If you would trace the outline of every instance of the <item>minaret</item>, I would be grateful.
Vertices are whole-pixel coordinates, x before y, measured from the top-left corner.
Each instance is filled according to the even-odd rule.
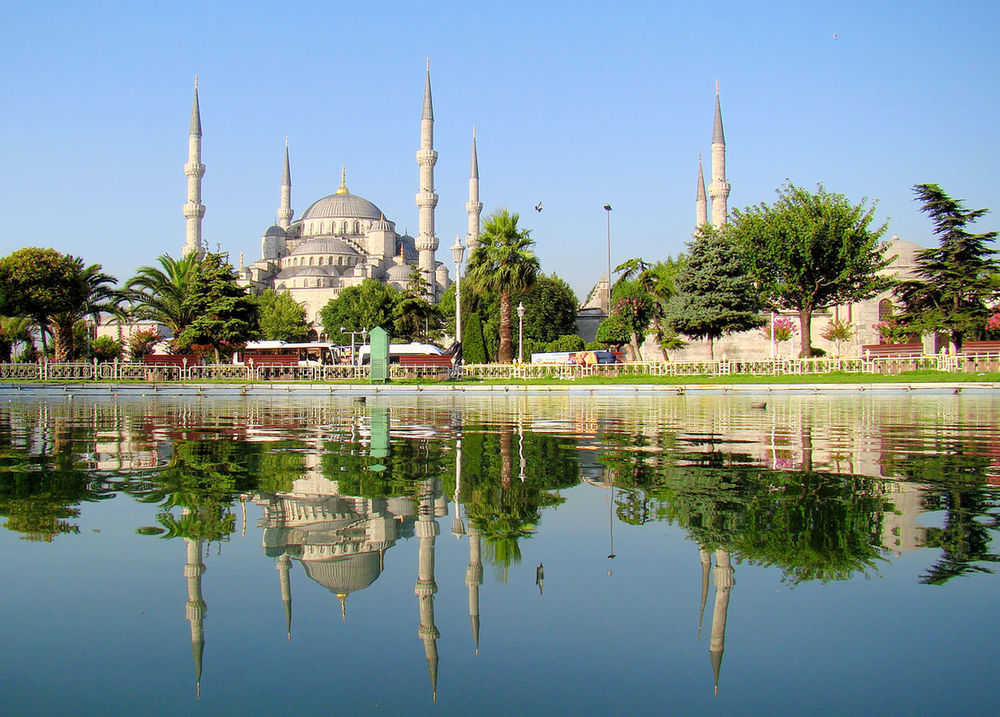
[[[276,567],[279,572],[280,590],[285,613],[287,638],[290,642],[291,636],[292,610],[292,604],[290,582],[290,572],[291,560],[287,554],[284,554],[278,559]]]
[[[205,171],[205,166],[201,161],[201,142],[202,134],[198,93],[198,81],[195,75],[192,112],[190,124],[188,161],[185,165],[184,170],[187,177],[187,201],[182,210],[186,220],[186,233],[185,244],[182,250],[182,256],[202,252],[202,222],[205,212],[205,207],[201,202],[201,181]]]
[[[708,223],[707,210],[707,201],[703,171],[701,154],[699,152],[698,163],[698,176],[696,200],[696,229]]]
[[[278,218],[278,225],[283,229],[288,229],[293,215],[293,211],[291,205],[291,185],[288,140],[286,136],[285,143],[284,164],[283,169],[280,200],[280,206],[277,214]]]
[[[718,695],[718,686],[722,660],[725,644],[726,622],[730,592],[734,582],[729,551],[719,549],[715,551],[716,566],[713,571],[716,589],[712,629],[710,641],[710,656],[713,668],[714,678],[714,693]]]
[[[419,255],[419,267],[428,285],[428,299],[432,301],[436,299],[435,266],[435,252],[440,242],[435,235],[435,208],[439,198],[434,189],[434,167],[438,156],[433,147],[433,112],[428,58],[427,64],[421,124],[421,144],[416,156],[419,169],[419,191],[416,196],[416,203],[418,207],[419,231],[414,243]]]
[[[716,96],[712,146],[712,180],[708,191],[712,201],[712,224],[717,228],[725,226],[727,218],[727,201],[731,187],[726,181],[725,154],[725,142],[721,111],[718,82],[716,82]]]
[[[698,627],[698,634],[700,638],[702,626],[703,616],[708,596],[711,565],[711,556],[709,552],[701,547],[699,554],[702,570],[701,596],[700,605]]]
[[[193,657],[194,661],[196,681],[196,696],[200,699],[200,684],[204,647],[203,621],[206,611],[206,604],[203,598],[201,584],[201,577],[206,570],[201,556],[202,542],[185,537],[186,549],[186,562],[184,570],[187,586],[186,618],[190,624]]]
[[[468,216],[468,230],[466,240],[470,258],[480,244],[479,238],[480,234],[480,218],[483,205],[479,199],[479,177],[477,151],[476,129],[473,127],[473,135],[472,152],[469,185],[469,199],[466,205]]]
[[[415,532],[419,540],[418,557],[418,577],[415,587],[418,602],[420,621],[418,636],[424,643],[432,691],[432,697],[435,703],[437,695],[438,659],[437,640],[440,634],[434,623],[434,596],[438,590],[434,576],[435,564],[435,540],[441,529],[434,516],[433,495],[433,480],[426,480],[421,489]]]
[[[468,529],[469,545],[469,562],[467,566],[465,581],[468,588],[469,614],[476,655],[478,655],[479,649],[480,617],[479,602],[479,587],[483,582],[483,567],[481,557],[481,533],[475,522],[470,520]]]

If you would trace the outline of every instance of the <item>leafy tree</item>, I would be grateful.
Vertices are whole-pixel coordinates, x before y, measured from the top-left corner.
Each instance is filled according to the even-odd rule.
[[[45,334],[55,330],[55,359],[61,361],[71,357],[73,324],[80,318],[110,309],[115,292],[109,286],[115,279],[101,271],[100,265],[84,266],[81,259],[60,253],[52,249],[24,248],[0,260],[0,284],[7,305],[6,312],[30,317],[39,329],[44,353],[49,352]]]
[[[155,346],[161,339],[158,332],[155,329],[151,328],[137,331],[130,336],[127,341],[129,355],[132,360],[141,360],[142,356],[151,352]]]
[[[650,324],[653,310],[653,302],[648,293],[637,282],[631,281],[619,282],[612,296],[612,315],[617,318],[627,337],[628,342],[632,349],[634,360],[641,360],[640,342]]]
[[[851,326],[848,322],[832,319],[824,329],[821,334],[824,339],[834,342],[836,348],[837,356],[841,356],[841,342],[848,341],[853,337],[854,332]]]
[[[614,268],[619,275],[613,286],[612,293],[614,297],[627,286],[634,286],[646,294],[645,307],[646,324],[641,328],[642,334],[637,334],[634,349],[637,350],[641,341],[650,330],[655,334],[664,362],[669,359],[666,351],[683,347],[686,343],[678,337],[677,332],[664,323],[668,302],[676,293],[676,277],[682,272],[685,260],[681,255],[676,259],[668,258],[655,264],[650,264],[641,258],[631,258]]]
[[[778,200],[771,206],[764,203],[734,212],[726,234],[743,249],[751,276],[775,309],[796,311],[799,315],[801,343],[799,356],[804,357],[811,355],[811,319],[814,311],[867,299],[891,287],[893,282],[882,273],[892,260],[885,257],[885,246],[878,241],[886,228],[885,224],[872,228],[875,206],[867,207],[865,200],[853,206],[844,195],[827,192],[822,185],[813,193],[787,182],[778,192]]]
[[[271,340],[280,340],[293,342],[306,340],[309,330],[309,326],[306,321],[305,309],[286,292],[277,292],[272,289],[267,289],[256,297],[259,306],[260,316],[260,326],[263,339]]]
[[[524,339],[532,339],[543,342],[552,342],[560,336],[575,334],[576,329],[575,325],[578,305],[577,298],[570,285],[554,274],[537,276],[534,284],[520,299],[525,308],[524,321]]]
[[[465,363],[474,364],[482,364],[488,361],[486,346],[483,336],[482,324],[479,313],[472,313],[463,323],[463,339],[462,343],[463,359]]]
[[[231,354],[233,350],[260,335],[258,305],[237,282],[236,273],[221,254],[210,253],[205,255],[190,283],[181,308],[195,317],[177,338],[178,347],[189,348],[195,345],[208,345],[214,350],[216,362],[220,361],[220,354]]]
[[[394,336],[409,341],[429,341],[431,335],[438,333],[442,324],[442,315],[440,309],[426,300],[428,285],[418,267],[414,266],[411,271],[406,290],[398,297],[393,311],[394,321]]]
[[[630,342],[630,332],[628,326],[624,323],[621,315],[613,312],[609,317],[602,321],[598,328],[595,336],[595,340],[605,345],[620,346]]]
[[[689,244],[687,269],[676,278],[677,293],[668,306],[666,322],[674,330],[689,336],[708,339],[710,358],[714,358],[714,341],[726,335],[759,327],[764,321],[759,312],[761,307],[760,297],[752,279],[748,276],[737,246],[718,229],[706,225],[698,228],[694,238]]]
[[[400,293],[394,287],[373,279],[366,279],[360,285],[345,288],[336,298],[330,300],[320,313],[321,320],[326,334],[332,342],[350,343],[350,334],[341,333],[341,328],[351,331],[369,330],[379,326],[391,332],[393,325],[393,316]]]
[[[113,361],[120,358],[123,350],[122,343],[109,336],[99,336],[91,342],[90,349],[91,354],[97,361],[102,362]]]
[[[903,282],[896,291],[905,308],[899,320],[913,332],[940,331],[947,333],[955,349],[960,350],[964,337],[981,335],[998,293],[993,277],[1000,269],[1000,263],[994,258],[995,252],[986,245],[996,239],[997,231],[972,235],[966,227],[988,213],[987,209],[965,210],[961,201],[952,199],[935,184],[921,184],[914,187],[922,211],[931,218],[939,243],[938,247],[919,251],[916,256],[916,272],[918,279]]]
[[[160,268],[145,266],[139,268],[136,275],[125,286],[125,296],[131,305],[130,314],[139,320],[151,320],[166,326],[176,339],[195,318],[190,306],[184,307],[190,285],[202,260],[196,252],[177,260],[165,254],[157,258]]]
[[[513,360],[512,328],[511,324],[512,296],[523,293],[534,285],[539,269],[538,259],[531,250],[534,243],[530,238],[530,231],[518,228],[519,215],[502,209],[487,218],[480,238],[481,244],[472,255],[469,265],[468,278],[479,292],[496,292],[500,297],[498,362],[507,364]]]

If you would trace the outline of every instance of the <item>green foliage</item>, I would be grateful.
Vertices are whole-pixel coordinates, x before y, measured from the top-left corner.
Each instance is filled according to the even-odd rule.
[[[800,317],[801,340],[800,357],[808,357],[811,344],[811,316],[814,311],[870,298],[892,286],[893,281],[882,273],[892,259],[885,257],[885,246],[878,242],[886,228],[885,224],[871,229],[876,206],[867,207],[865,200],[853,206],[844,195],[829,193],[820,184],[815,194],[787,182],[778,192],[778,200],[772,205],[762,204],[735,211],[727,235],[742,249],[751,277],[775,309],[796,311]]]
[[[407,289],[397,298],[393,311],[394,322],[393,327],[393,336],[400,338],[405,342],[412,341],[428,341],[439,335],[443,320],[440,309],[425,299],[428,289],[428,285],[418,267],[413,267]]]
[[[821,335],[825,340],[835,343],[837,355],[840,356],[842,342],[851,340],[854,334],[853,329],[849,322],[832,319],[822,331]],[[812,354],[816,355],[816,350],[814,349]]]
[[[237,282],[236,273],[220,254],[209,253],[204,257],[189,285],[187,294],[182,303],[182,310],[195,317],[177,338],[177,345],[182,348],[188,348],[194,345],[207,345],[214,349],[217,360],[229,355],[247,342],[260,337],[259,314],[258,305]]]
[[[100,362],[109,362],[121,358],[123,348],[122,343],[108,336],[100,336],[93,340],[90,345],[90,351],[93,358]]]
[[[366,279],[359,285],[345,288],[337,298],[330,300],[320,313],[324,330],[332,342],[347,344],[351,343],[350,334],[341,333],[341,328],[350,331],[370,330],[378,326],[392,333],[394,322],[393,316],[400,293],[394,287],[373,279]]]
[[[259,306],[261,335],[263,339],[297,342],[306,340],[309,330],[304,307],[293,299],[289,293],[267,289],[255,298]]]
[[[952,199],[935,184],[921,184],[914,187],[921,209],[932,221],[940,246],[919,251],[916,256],[916,279],[903,282],[896,291],[904,307],[899,321],[912,333],[940,331],[948,334],[953,344],[959,349],[965,337],[978,337],[983,334],[986,322],[999,294],[994,278],[1000,268],[1000,263],[994,258],[996,253],[986,245],[996,239],[997,231],[972,235],[966,227],[986,214],[987,209],[965,210],[961,201]]]
[[[152,266],[139,267],[136,275],[127,282],[124,292],[125,297],[130,305],[130,313],[135,319],[155,321],[167,327],[175,340],[195,318],[190,303],[185,304],[191,283],[198,270],[201,260],[196,252],[177,260],[165,254],[158,257],[159,268]]]
[[[160,337],[158,333],[154,328],[137,331],[130,336],[127,343],[130,358],[134,361],[140,361],[142,356],[153,351],[154,347],[160,341]]]
[[[18,344],[28,345],[32,340],[31,331],[31,319],[23,316],[0,316],[0,362],[5,363],[11,361],[13,351]]]
[[[538,259],[531,250],[534,243],[528,230],[518,228],[519,215],[502,209],[487,217],[480,239],[481,243],[470,259],[468,270],[468,280],[480,294],[493,293],[499,295],[500,303],[498,332],[499,338],[498,361],[502,363],[513,361],[512,322],[512,297],[524,293],[534,285],[539,269]]]
[[[482,323],[478,312],[473,312],[463,323],[463,334],[462,349],[464,362],[470,364],[478,364],[487,363],[488,357],[486,345],[483,335]]]
[[[595,336],[596,340],[604,345],[620,346],[630,341],[631,336],[628,328],[619,314],[612,313],[612,315],[605,319],[599,326]]]
[[[550,275],[538,275],[534,284],[519,300],[525,306],[524,325],[524,334],[525,340],[531,339],[542,342],[553,342],[560,336],[575,333],[575,324],[578,304],[576,296],[571,287],[554,273]]]
[[[697,230],[694,239],[689,243],[687,270],[676,277],[677,293],[667,306],[665,321],[671,329],[689,336],[708,339],[710,356],[714,358],[714,341],[726,335],[759,327],[764,321],[759,312],[761,307],[760,297],[752,279],[748,276],[737,246],[718,229],[705,225]]]

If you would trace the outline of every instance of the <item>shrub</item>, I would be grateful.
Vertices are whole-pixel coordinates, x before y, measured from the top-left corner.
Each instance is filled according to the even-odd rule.
[[[90,355],[99,362],[110,362],[121,357],[123,347],[122,343],[108,336],[101,336],[90,342]]]

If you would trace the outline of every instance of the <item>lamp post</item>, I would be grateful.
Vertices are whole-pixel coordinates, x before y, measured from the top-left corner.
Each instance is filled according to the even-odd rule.
[[[363,337],[369,332],[365,329],[359,331],[347,330],[345,326],[341,326],[340,329],[341,334],[345,334],[349,333],[351,336],[351,357],[352,365],[358,365],[358,361],[355,352],[355,336],[360,335]]]
[[[611,311],[611,284],[612,280],[611,267],[611,251],[610,228],[610,215],[613,207],[608,203],[602,205],[607,215],[607,312],[610,317]]]
[[[519,302],[517,308],[517,312],[519,319],[519,339],[518,364],[523,363],[523,319],[525,312],[525,307],[523,306],[523,302]]]
[[[455,307],[455,340],[461,345],[462,339],[461,312],[461,279],[462,265],[465,249],[459,236],[456,236],[455,243],[451,248],[451,252],[455,267],[456,276]]]

